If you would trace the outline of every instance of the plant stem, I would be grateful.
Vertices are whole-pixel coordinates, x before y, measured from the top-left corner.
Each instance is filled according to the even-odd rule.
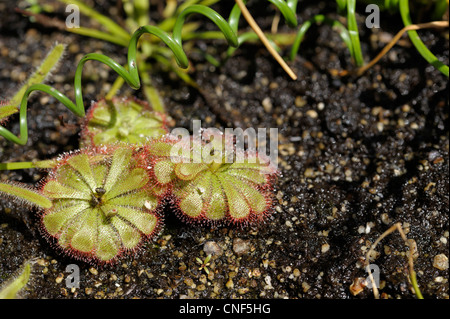
[[[408,34],[411,41],[418,51],[426,61],[432,65],[449,78],[449,67],[441,62],[437,58],[425,45],[420,38],[418,34],[415,30],[409,30]],[[408,26],[412,24],[410,15],[409,10],[409,0],[400,0],[400,12],[404,25]]]
[[[281,57],[275,49],[271,46],[269,41],[255,21],[246,7],[242,1],[243,0],[235,0],[239,7],[243,15],[251,27],[261,40],[271,54],[286,72],[293,80],[297,80],[297,76]]]
[[[153,110],[161,113],[165,113],[165,108],[161,98],[157,89],[153,86],[151,78],[149,74],[150,68],[145,63],[141,63],[139,68],[139,72],[141,77],[142,83],[142,88],[145,95]]]
[[[409,265],[409,277],[414,290],[418,299],[423,299],[423,297],[417,283],[416,272],[414,271],[413,258],[413,248],[411,243],[406,236],[403,230],[400,221],[392,226],[381,235],[377,239],[372,245],[366,254],[366,260],[365,260],[367,272],[369,273],[369,277],[372,283],[372,288],[374,293],[374,297],[379,300],[379,293],[369,266],[371,253],[374,251],[379,242],[388,235],[397,230],[404,241],[408,245],[409,249],[408,263]]]
[[[354,58],[356,66],[361,67],[364,63],[360,43],[358,27],[356,19],[355,6],[356,8],[356,0],[347,0],[347,12],[348,28],[350,37],[352,44],[353,53],[352,55]]]
[[[125,80],[121,77],[117,77],[108,93],[105,97],[106,100],[111,100],[117,93],[123,85],[125,82]]]
[[[297,25],[297,21],[296,12],[297,1],[287,1],[290,3],[286,3],[286,1],[274,0],[267,0],[276,6],[284,17],[287,23],[290,27],[296,27]],[[241,10],[242,12],[242,7]]]
[[[362,67],[357,70],[357,74],[358,76],[362,75],[365,71],[373,66],[395,45],[404,33],[410,30],[417,30],[427,28],[437,28],[448,27],[449,25],[448,21],[436,21],[427,23],[411,25],[405,27],[397,33],[394,37],[382,50],[377,56],[368,63]]]
[[[432,17],[433,15],[433,19],[443,19],[443,17],[448,7],[448,0],[438,0],[435,6],[435,7]]]
[[[54,160],[46,160],[42,161],[22,162],[4,163],[0,163],[0,170],[16,170],[21,169],[40,168],[45,169],[54,167],[56,163]]]

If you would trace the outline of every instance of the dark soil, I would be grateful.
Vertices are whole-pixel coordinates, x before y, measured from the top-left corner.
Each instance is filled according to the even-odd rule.
[[[155,242],[149,243],[137,255],[123,258],[116,265],[104,267],[93,266],[59,254],[40,234],[37,213],[4,200],[0,201],[0,285],[7,281],[27,260],[34,259],[31,281],[20,296],[27,298],[320,298],[346,299],[373,298],[372,290],[366,288],[356,295],[351,293],[351,283],[368,276],[364,269],[365,256],[372,243],[393,224],[401,222],[408,237],[416,242],[418,257],[413,261],[419,286],[425,298],[449,299],[448,269],[441,270],[433,266],[434,257],[441,254],[449,256],[449,130],[448,78],[427,64],[406,38],[375,66],[361,77],[338,77],[333,70],[352,69],[349,53],[338,35],[326,25],[311,29],[295,61],[290,64],[300,79],[292,81],[261,45],[244,45],[221,67],[215,68],[196,53],[189,55],[194,68],[191,75],[202,88],[201,92],[189,87],[163,69],[156,73],[154,79],[177,126],[191,128],[192,119],[201,119],[203,127],[273,127],[279,130],[279,166],[281,173],[277,186],[273,215],[262,224],[240,227],[208,227],[180,222],[169,208],[165,211],[165,228]],[[49,80],[50,84],[73,98],[73,78],[77,61],[85,54],[99,50],[123,64],[126,60],[126,50],[113,45],[34,24],[14,11],[14,5],[2,2],[0,6],[0,97],[6,99],[44,57],[54,42],[68,43],[68,52],[58,69]],[[0,162],[26,161],[52,158],[63,152],[77,149],[80,120],[52,98],[36,92],[29,105],[30,140],[26,146],[17,146],[0,138]],[[382,298],[415,298],[408,276],[408,248],[397,231],[380,242],[373,264],[379,266]],[[383,12],[381,30],[369,30],[361,27],[361,42],[366,61],[375,56],[385,44],[381,37],[391,36],[401,29],[401,17]],[[116,77],[106,66],[94,62],[84,70],[84,96],[86,104],[103,97]],[[448,65],[449,49],[448,32],[422,31],[420,35],[428,47]],[[298,11],[300,22],[317,13],[334,14],[336,8],[323,1],[302,1]],[[0,172],[0,178],[34,184],[46,175],[44,171],[30,170]],[[69,263],[80,266],[80,289],[66,288],[66,267]],[[250,7],[262,28],[269,30],[274,9]],[[208,49],[217,56],[227,48],[222,41],[197,41],[196,46]],[[195,258],[205,259],[205,243],[219,252],[210,260],[209,274],[201,267]],[[124,86],[120,94],[143,98],[141,91],[134,91]],[[17,117],[8,122],[8,127],[18,132]],[[217,10],[227,17],[230,6],[218,6]],[[106,13],[110,7],[106,4],[97,8]],[[286,32],[290,30],[282,23],[279,30]]]

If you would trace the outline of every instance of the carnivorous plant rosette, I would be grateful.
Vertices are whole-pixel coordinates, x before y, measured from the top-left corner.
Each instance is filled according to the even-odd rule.
[[[254,152],[238,150],[228,143],[216,142],[207,143],[191,139],[186,143],[171,137],[166,137],[149,143],[148,151],[151,156],[151,165],[155,180],[162,185],[171,185],[172,194],[174,195],[176,207],[182,219],[213,223],[222,222],[230,223],[251,222],[261,220],[269,213],[272,207],[273,195],[273,184],[277,175],[277,169],[263,157]]]
[[[172,199],[177,213],[183,220],[216,223],[245,223],[263,220],[271,211],[274,191],[273,186],[278,173],[276,168],[267,160],[255,152],[239,150],[231,143],[214,138],[210,143],[189,136],[185,139],[178,139],[170,134],[160,138],[149,140],[143,145],[120,143],[98,147],[89,147],[63,155],[57,159],[43,162],[38,167],[50,168],[49,174],[38,189],[20,183],[0,182],[0,195],[19,200],[24,203],[41,209],[41,228],[47,239],[63,252],[82,260],[100,264],[113,262],[124,253],[135,251],[146,241],[162,229],[162,218],[159,212],[166,198]]]
[[[120,98],[116,97],[111,100],[103,99],[93,104],[90,109],[84,122],[81,134],[81,143],[84,145],[90,145],[97,146],[122,142],[136,144],[142,144],[148,139],[160,137],[168,133],[168,119],[165,114],[153,111],[148,103],[132,98]]]
[[[119,147],[104,147],[96,149],[84,149],[75,153],[63,156],[42,185],[42,194],[51,200],[53,205],[42,214],[42,227],[45,233],[56,239],[57,245],[64,251],[78,258],[100,262],[110,262],[123,253],[135,250],[145,241],[157,233],[161,227],[162,219],[158,213],[159,199],[152,191],[152,184],[145,168],[140,161],[133,148],[123,146]]]

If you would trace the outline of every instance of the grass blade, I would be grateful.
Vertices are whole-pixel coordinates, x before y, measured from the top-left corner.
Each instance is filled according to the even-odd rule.
[[[355,14],[356,0],[347,0],[347,11],[348,29],[350,37],[352,44],[353,53],[352,55],[354,58],[356,66],[361,67],[364,63],[360,43],[358,27]]]
[[[432,65],[449,78],[449,67],[440,61],[438,59],[426,46],[419,37],[418,33],[414,30],[408,31],[408,35],[411,41],[418,51],[426,61]],[[404,25],[408,26],[412,24],[410,15],[409,10],[409,0],[400,0],[400,12]]]
[[[78,6],[81,12],[87,16],[95,20],[103,26],[110,32],[128,42],[131,37],[129,33],[119,25],[111,19],[101,14],[81,1],[73,0],[57,0],[60,2],[67,4],[72,4]]]

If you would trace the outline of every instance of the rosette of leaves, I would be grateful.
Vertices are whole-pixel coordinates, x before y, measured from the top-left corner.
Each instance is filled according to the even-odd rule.
[[[120,147],[104,147],[96,149],[84,149],[72,154],[68,154],[60,159],[57,166],[51,171],[46,181],[42,184],[41,193],[52,201],[52,207],[45,210],[42,216],[42,227],[46,234],[56,240],[58,247],[78,258],[103,262],[110,262],[123,253],[136,250],[145,241],[157,233],[161,226],[162,220],[158,213],[159,199],[152,191],[153,184],[135,149],[121,145]]]
[[[215,138],[209,142],[192,139],[184,140],[170,137],[153,141],[147,146],[150,157],[152,174],[155,181],[162,185],[170,185],[176,208],[183,219],[195,221],[215,223],[221,222],[234,223],[251,222],[261,220],[269,213],[272,207],[273,195],[273,184],[277,175],[277,170],[265,159],[254,152],[239,150],[230,143],[222,142],[222,138]]]
[[[88,113],[81,132],[81,144],[85,146],[91,145],[96,146],[112,144],[119,142],[138,144],[144,143],[147,139],[158,138],[168,133],[168,124],[169,120],[165,114],[153,111],[148,103],[132,98],[121,98],[115,97],[111,100],[103,99],[93,104]]]

